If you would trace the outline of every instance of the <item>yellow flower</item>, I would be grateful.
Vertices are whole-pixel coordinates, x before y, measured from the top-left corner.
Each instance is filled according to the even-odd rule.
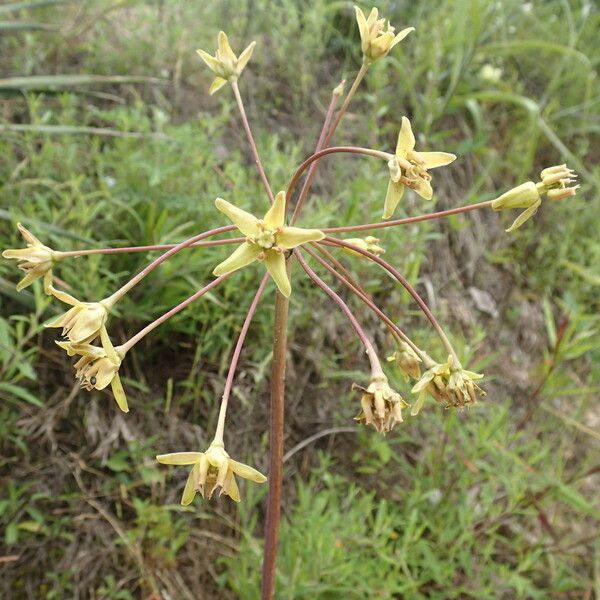
[[[50,285],[49,292],[58,299],[72,306],[68,311],[50,323],[45,327],[56,328],[62,327],[62,335],[75,344],[87,344],[99,336],[108,316],[109,311],[114,303],[112,299],[106,299],[99,302],[81,302],[69,294],[58,290]]]
[[[241,74],[251,57],[256,43],[254,41],[249,44],[238,58],[231,48],[226,34],[221,30],[218,35],[218,46],[214,57],[203,50],[198,49],[197,52],[208,66],[217,76],[212,83],[209,92],[211,95],[217,91],[229,81],[236,80]]]
[[[402,409],[409,406],[398,393],[391,388],[388,383],[387,377],[382,374],[372,376],[369,385],[366,389],[356,384],[353,384],[353,389],[357,389],[362,391],[361,400],[361,411],[355,418],[356,421],[372,426],[379,432],[384,434],[392,430],[397,422],[403,422]]]
[[[399,367],[402,372],[406,382],[410,381],[410,378],[417,379],[420,377],[421,373],[420,365],[422,361],[412,348],[406,342],[402,341],[398,350],[388,357],[386,358],[390,362],[395,362]]]
[[[67,351],[68,356],[77,355],[81,357],[74,365],[76,372],[76,378],[80,381],[83,388],[89,391],[93,389],[104,390],[110,383],[116,403],[124,413],[129,412],[127,399],[118,372],[125,353],[122,346],[113,347],[105,327],[103,327],[101,333],[102,348],[87,343],[77,344],[70,342],[56,342],[58,346]]]
[[[197,492],[201,493],[202,497],[210,499],[217,488],[221,488],[220,495],[228,495],[236,502],[241,501],[235,475],[259,483],[263,483],[268,479],[255,469],[230,458],[222,443],[213,442],[206,452],[183,452],[160,455],[155,456],[158,463],[174,465],[194,465],[189,475],[182,495],[181,504],[185,506],[191,504]]]
[[[275,282],[280,292],[288,298],[291,293],[291,286],[286,269],[286,251],[308,242],[324,239],[324,234],[316,229],[303,229],[284,225],[286,199],[284,191],[277,194],[274,202],[262,220],[218,197],[215,202],[216,208],[226,215],[247,238],[228,258],[217,266],[213,272],[215,276],[220,276],[237,270],[257,260],[263,261],[269,273]]]
[[[388,163],[390,179],[385,200],[382,218],[387,219],[391,217],[403,195],[405,186],[409,187],[422,197],[426,199],[432,199],[433,191],[430,183],[431,177],[427,170],[452,163],[456,158],[454,154],[443,152],[418,152],[414,150],[415,144],[415,138],[408,118],[403,116],[395,153],[390,159]]]
[[[358,24],[361,41],[361,47],[364,61],[368,63],[372,63],[380,58],[385,57],[393,47],[401,41],[410,33],[414,31],[414,27],[407,27],[394,36],[395,28],[390,25],[389,20],[386,28],[385,23],[385,19],[379,19],[378,9],[373,7],[367,19],[359,7],[355,5],[356,19]]]
[[[575,173],[564,164],[543,169],[540,174],[541,181],[537,183],[530,181],[522,184],[508,191],[492,201],[491,206],[496,211],[519,208],[525,209],[506,231],[511,232],[519,228],[536,213],[542,203],[542,195],[545,194],[548,199],[553,201],[560,200],[575,195],[579,186],[568,187],[577,177]]]
[[[352,238],[343,240],[346,242],[377,255],[385,253],[385,249],[378,245],[380,241],[379,239],[373,236],[368,236],[364,238]],[[349,248],[343,248],[343,252],[362,259],[366,258],[365,256]]]
[[[21,291],[39,278],[44,277],[44,287],[46,291],[52,280],[52,274],[51,270],[54,264],[59,258],[58,253],[45,245],[22,225],[18,222],[17,226],[21,234],[27,243],[27,247],[22,249],[7,249],[1,253],[4,258],[20,261],[17,266],[27,274],[16,286],[17,291]]]
[[[478,394],[485,395],[484,391],[473,381],[482,379],[484,375],[465,370],[453,357],[449,356],[447,362],[442,364],[436,363],[424,373],[412,389],[412,393],[418,394],[418,398],[411,411],[413,417],[420,411],[428,394],[432,396],[437,402],[441,403],[447,408],[456,407],[460,408],[474,404]]]

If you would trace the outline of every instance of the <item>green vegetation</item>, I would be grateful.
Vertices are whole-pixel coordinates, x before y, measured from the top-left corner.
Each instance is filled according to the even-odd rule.
[[[388,256],[428,297],[470,367],[488,374],[487,398],[468,413],[452,414],[430,404],[385,438],[353,426],[358,397],[348,389],[354,380],[364,383],[362,354],[340,315],[319,295],[317,313],[307,313],[304,295],[317,293],[295,272],[294,282],[286,450],[321,430],[336,430],[294,452],[286,464],[286,501],[279,578],[282,598],[600,598],[598,445],[600,244],[596,216],[600,210],[598,41],[600,12],[589,0],[547,1],[431,0],[420,2],[378,2],[381,12],[399,27],[415,25],[416,31],[369,74],[335,140],[393,148],[401,115],[409,115],[422,147],[456,152],[460,160],[436,175],[436,195],[431,203],[407,196],[399,208],[399,217],[484,200],[532,177],[543,167],[565,161],[581,175],[581,194],[563,203],[545,204],[533,220],[509,237],[504,232],[512,216],[484,212],[379,234]],[[0,248],[19,247],[15,225],[20,220],[47,244],[61,250],[93,246],[169,243],[223,222],[212,203],[217,194],[245,208],[264,208],[263,192],[253,171],[228,88],[211,98],[206,92],[212,77],[193,50],[213,48],[218,29],[226,29],[236,49],[256,38],[257,48],[240,84],[269,177],[282,189],[294,168],[314,147],[331,89],[359,66],[359,45],[351,3],[328,0],[200,3],[102,0],[95,2],[22,2],[0,6],[0,11],[0,182]],[[243,486],[240,507],[219,500],[178,507],[185,472],[158,468],[155,453],[204,448],[214,427],[228,357],[255,287],[255,273],[248,268],[152,334],[129,356],[121,369],[132,411],[123,418],[108,394],[78,391],[68,362],[42,324],[57,310],[35,286],[17,295],[15,265],[0,261],[0,523],[0,596],[7,598],[146,599],[151,591],[172,598],[258,598],[264,490]],[[272,283],[252,326],[232,398],[227,443],[231,454],[265,471]],[[119,343],[208,281],[227,248],[188,250],[162,266],[120,305],[113,332]],[[329,183],[318,177],[313,200],[315,222],[331,224],[378,220],[389,174],[367,158],[338,157],[323,160]],[[86,257],[60,266],[57,275],[82,299],[100,300],[155,254]],[[406,297],[389,279],[349,257],[364,286],[397,308],[393,317],[410,326],[419,344],[443,358],[433,334]],[[393,349],[375,320],[355,305],[383,351]],[[489,291],[498,318],[484,312],[476,290]],[[389,375],[409,395],[397,372]],[[354,348],[353,361],[340,359]]]

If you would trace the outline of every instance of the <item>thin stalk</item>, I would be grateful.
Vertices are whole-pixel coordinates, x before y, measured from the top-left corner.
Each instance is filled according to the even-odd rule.
[[[372,374],[377,375],[382,374],[383,372],[379,359],[373,345],[369,339],[366,333],[351,310],[339,295],[328,286],[310,267],[305,260],[300,252],[296,249],[294,253],[298,261],[311,280],[329,296],[339,307],[349,320],[351,324],[364,346],[365,350],[370,362]]]
[[[153,245],[126,247],[119,247],[64,251],[54,251],[59,259],[70,257],[76,257],[100,254],[112,254],[127,253],[146,252],[171,249],[179,244],[161,244],[159,245]],[[190,245],[188,248],[211,247],[244,242],[247,238],[241,237],[236,238],[230,238],[222,240],[214,240],[202,242],[197,242]]]
[[[128,351],[144,337],[156,328],[176,314],[217,286],[232,274],[228,273],[217,278],[199,290],[182,302],[142,329],[124,344],[121,347],[124,352]]]
[[[394,267],[389,263],[373,253],[362,249],[354,245],[333,237],[327,236],[324,240],[324,242],[354,250],[377,263],[389,272],[409,293],[431,323],[440,338],[446,349],[459,365],[460,361],[449,339],[439,323],[425,302],[406,278]]]
[[[112,295],[104,302],[112,305],[136,285],[153,270],[176,253],[205,238],[236,229],[236,225],[228,225],[204,232],[188,239],[176,245],[150,263],[141,271]]]
[[[402,225],[430,220],[444,217],[456,214],[464,213],[483,208],[487,208],[491,206],[492,200],[478,203],[428,214],[388,221],[360,225],[326,228],[320,229],[324,232],[329,233],[335,233],[359,231],[370,230],[390,227],[398,225]]]
[[[311,165],[304,181],[303,186],[298,197],[290,223],[293,225],[313,183],[316,173],[318,162],[311,164]],[[328,107],[322,128],[315,148],[315,152],[320,151],[323,147],[333,116],[336,107],[340,97],[334,90]],[[291,201],[290,197],[287,202]]]
[[[315,153],[306,159],[297,169],[289,183],[286,194],[287,199],[291,197],[296,186],[300,178],[304,172],[311,164],[327,155],[337,153],[350,153],[370,156],[388,161],[392,155],[388,153],[374,149],[350,146],[338,146],[326,148]]]
[[[261,600],[273,600],[275,591],[276,563],[278,548],[283,476],[284,414],[285,379],[289,304],[289,299],[277,291],[275,305],[273,351],[273,358],[271,378],[271,391],[269,457],[269,481],[265,533],[265,548],[263,557],[261,595]],[[289,278],[291,267],[289,259],[286,266]]]
[[[231,82],[231,84],[244,128],[258,173],[271,202],[272,204],[274,201],[274,196],[263,167],[254,138],[251,130],[237,82],[234,78]]]
[[[305,247],[302,249],[316,260],[331,274],[346,286],[370,308],[388,327],[397,341],[403,341],[408,344],[422,361],[427,364],[427,358],[421,351],[412,341],[375,303],[366,293],[340,273],[330,264],[309,248]]]
[[[222,444],[227,408],[235,374],[240,355],[252,320],[256,312],[259,303],[269,279],[269,274],[266,273],[263,278],[249,308],[236,343],[229,367],[222,397],[214,441]]]

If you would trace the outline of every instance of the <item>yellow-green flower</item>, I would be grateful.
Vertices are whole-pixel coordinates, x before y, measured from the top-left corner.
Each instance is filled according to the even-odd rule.
[[[377,7],[372,9],[367,19],[359,7],[355,5],[356,19],[358,24],[361,41],[361,48],[365,62],[371,63],[387,55],[392,48],[406,37],[410,33],[414,31],[414,27],[409,27],[404,29],[395,35],[395,28],[390,25],[389,20],[386,28],[386,23],[385,19],[379,19],[379,15]]]
[[[492,209],[497,211],[521,208],[525,209],[506,231],[511,232],[519,228],[536,213],[542,203],[542,195],[546,195],[549,200],[556,201],[575,195],[579,186],[569,186],[574,182],[577,175],[564,164],[543,169],[540,174],[541,181],[537,183],[530,181],[522,184],[506,192],[491,202]]]
[[[403,116],[395,153],[390,159],[388,163],[390,179],[385,200],[382,218],[387,219],[392,216],[403,195],[406,186],[412,189],[423,198],[432,199],[433,191],[430,183],[431,177],[427,170],[443,166],[452,162],[457,158],[454,154],[443,152],[418,152],[414,150],[415,144],[415,139],[409,119]]]
[[[291,286],[286,269],[286,251],[308,242],[318,241],[324,238],[324,234],[316,229],[304,229],[284,225],[286,202],[285,191],[277,194],[273,204],[262,220],[220,198],[215,201],[216,208],[226,215],[246,237],[246,241],[242,244],[224,261],[217,266],[213,272],[215,276],[220,276],[237,270],[257,260],[263,261],[269,273],[275,282],[280,292],[288,298],[291,293]]]
[[[220,495],[228,495],[236,502],[240,502],[240,495],[235,475],[259,483],[263,483],[268,479],[254,468],[231,459],[225,450],[223,444],[214,441],[206,452],[185,452],[157,455],[156,459],[159,463],[173,465],[193,465],[184,488],[181,504],[185,506],[191,504],[197,492],[210,499],[217,488],[221,488]]]
[[[356,421],[372,426],[379,432],[384,434],[392,430],[397,422],[403,422],[402,409],[409,406],[404,400],[401,395],[393,390],[389,385],[387,377],[382,374],[372,376],[368,387],[364,388],[354,383],[353,388],[362,391],[361,400],[361,411],[355,418]]]
[[[368,236],[364,238],[355,238],[345,239],[344,241],[361,249],[372,253],[378,255],[385,253],[385,249],[378,245],[380,241],[379,239],[373,236]],[[343,250],[346,253],[365,260],[366,257],[358,252],[349,248],[344,247]]]
[[[421,370],[420,366],[422,361],[410,345],[403,341],[401,341],[398,350],[388,357],[386,358],[390,362],[395,362],[399,367],[403,375],[406,382],[408,382],[411,378],[418,379],[421,374]]]
[[[14,259],[19,261],[18,268],[26,273],[25,277],[16,286],[17,291],[21,291],[39,278],[44,277],[44,286],[46,291],[52,280],[52,270],[53,265],[59,258],[58,253],[46,246],[42,244],[42,242],[18,222],[17,226],[21,234],[27,243],[27,247],[22,249],[7,249],[2,252],[3,257],[9,259]]]
[[[76,378],[80,381],[83,388],[89,391],[93,389],[103,390],[110,384],[116,403],[125,414],[129,411],[127,399],[118,372],[122,361],[126,353],[121,346],[113,347],[105,327],[103,327],[100,335],[102,344],[101,348],[88,343],[76,344],[72,342],[55,342],[66,351],[69,356],[77,355],[81,357],[74,365],[76,372]]]
[[[229,81],[237,80],[250,59],[252,55],[256,42],[251,42],[238,58],[234,53],[228,41],[227,35],[221,30],[218,35],[217,45],[217,49],[214,57],[200,48],[196,51],[216,76],[210,87],[209,92],[211,95],[217,91]]]
[[[86,344],[97,338],[106,322],[109,311],[112,307],[114,301],[107,299],[97,302],[81,302],[69,294],[58,290],[51,286],[49,290],[52,295],[63,302],[72,306],[68,311],[50,323],[46,324],[46,327],[55,328],[62,328],[62,335],[75,344]]]
[[[477,395],[485,395],[484,391],[473,381],[482,379],[484,375],[466,370],[450,355],[446,363],[436,363],[426,371],[412,388],[412,393],[418,394],[418,398],[411,411],[413,417],[420,411],[428,394],[436,401],[443,404],[447,408],[460,408],[474,404],[477,399]]]

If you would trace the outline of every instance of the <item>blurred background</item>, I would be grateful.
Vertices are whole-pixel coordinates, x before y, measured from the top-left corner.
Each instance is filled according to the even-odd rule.
[[[486,372],[488,396],[470,411],[456,414],[431,403],[384,438],[353,423],[359,401],[350,384],[366,382],[366,366],[359,344],[343,317],[295,271],[288,367],[284,522],[282,527],[278,598],[478,598],[600,598],[599,487],[600,364],[599,107],[599,5],[589,0],[429,0],[418,2],[380,0],[377,7],[398,28],[415,25],[416,31],[371,69],[335,138],[336,142],[393,150],[401,117],[410,116],[421,149],[455,152],[460,160],[434,173],[435,196],[429,203],[407,193],[397,214],[414,215],[488,199],[537,175],[542,167],[565,162],[580,174],[581,193],[565,202],[543,205],[536,217],[511,236],[504,232],[516,215],[483,212],[378,232],[387,258],[402,270],[433,307],[469,369]],[[256,39],[256,51],[239,84],[273,189],[283,189],[294,169],[314,148],[332,88],[343,78],[352,79],[360,64],[360,45],[351,2],[326,0],[163,1],[121,0],[70,1],[41,0],[0,4],[0,248],[23,246],[15,227],[18,220],[54,249],[170,243],[224,222],[212,203],[218,195],[253,211],[266,206],[228,86],[211,98],[207,93],[212,77],[194,49],[214,51],[218,30],[225,29],[236,52]],[[222,498],[181,509],[179,502],[187,470],[156,465],[156,453],[202,449],[211,441],[229,356],[262,270],[248,267],[145,339],[125,360],[122,372],[132,412],[121,414],[109,393],[79,391],[69,361],[42,324],[65,307],[47,300],[38,284],[16,294],[17,269],[0,260],[0,596],[9,599],[258,599],[266,486],[242,485],[240,506]],[[271,283],[250,331],[231,401],[225,442],[232,456],[266,471],[268,386],[274,290]],[[378,161],[342,156],[323,161],[312,197],[311,224],[332,225],[378,221],[389,174]],[[109,326],[119,344],[211,279],[211,270],[230,248],[184,251],[159,268],[121,303]],[[82,258],[61,264],[57,273],[77,298],[99,301],[154,257],[155,253]],[[420,345],[440,361],[446,358],[431,329],[402,290],[373,267],[346,256],[350,268]],[[380,324],[350,298],[384,357],[395,348]],[[393,384],[410,395],[397,370],[388,369]]]

